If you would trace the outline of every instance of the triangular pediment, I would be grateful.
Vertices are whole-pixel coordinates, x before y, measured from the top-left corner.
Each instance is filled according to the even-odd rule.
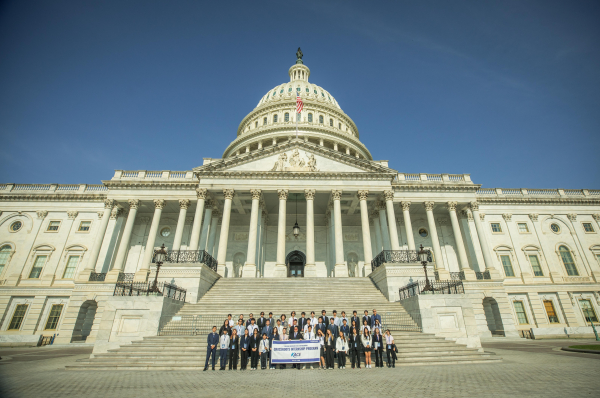
[[[396,171],[383,166],[375,162],[364,159],[358,159],[353,156],[299,140],[295,139],[286,142],[279,145],[225,159],[219,160],[194,169],[194,172],[200,175],[205,175],[213,173],[230,173],[234,174],[247,173],[279,173],[283,174],[292,173],[308,173],[316,176],[326,174],[358,174],[362,173],[371,174],[396,174]]]

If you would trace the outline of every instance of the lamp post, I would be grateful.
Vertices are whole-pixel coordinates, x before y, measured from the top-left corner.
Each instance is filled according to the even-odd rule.
[[[428,278],[427,270],[427,266],[429,251],[424,249],[421,243],[420,248],[420,249],[418,253],[419,259],[420,259],[423,266],[425,275],[426,281],[425,287],[423,288],[422,292],[429,291],[433,291],[433,289]]]
[[[584,308],[584,318],[589,321],[594,332],[596,341],[600,341],[600,339],[598,333],[594,324],[592,320],[593,315],[594,315],[591,309],[590,308],[586,308],[585,310]]]
[[[296,195],[296,221],[293,227],[293,234],[295,238],[298,238],[300,232],[300,228],[297,222],[297,204],[298,198]]]
[[[156,269],[155,278],[152,286],[149,290],[149,292],[152,292],[161,293],[158,288],[157,284],[157,280],[160,268],[165,260],[166,258],[167,253],[165,249],[164,242],[159,249],[155,250],[154,255],[156,265]]]

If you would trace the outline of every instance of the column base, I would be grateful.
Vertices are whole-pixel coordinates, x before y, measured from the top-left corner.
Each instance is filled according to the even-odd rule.
[[[115,270],[113,269],[107,273],[105,279],[105,283],[115,283],[118,281],[119,275],[120,275],[122,271],[120,270]]]
[[[464,268],[460,271],[463,271],[465,276],[465,280],[468,281],[475,281],[477,280],[476,275],[473,269],[469,268]]]
[[[276,265],[273,271],[273,277],[287,277],[287,266],[286,268],[285,264],[276,264]]]
[[[218,264],[217,268],[217,272],[221,277],[225,277],[226,264]]]
[[[337,277],[348,277],[348,269],[346,264],[344,263],[340,263],[342,264],[335,264],[334,272],[334,276]]]
[[[253,264],[245,263],[242,270],[242,278],[256,278],[256,270],[257,268],[255,264]]]
[[[439,280],[442,281],[446,280],[450,280],[450,274],[448,270],[444,268],[443,268],[435,270],[439,273],[438,274]]]
[[[150,273],[148,269],[141,269],[137,271],[134,276],[134,282],[147,282],[148,280],[149,273]]]
[[[316,277],[317,275],[316,268],[316,264],[306,264],[304,270],[304,276],[307,277]]]

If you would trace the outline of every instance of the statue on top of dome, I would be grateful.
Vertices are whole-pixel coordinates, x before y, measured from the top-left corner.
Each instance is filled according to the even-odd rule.
[[[303,54],[300,47],[299,47],[296,53],[297,59],[296,63],[299,64],[303,64],[302,58],[303,56]]]

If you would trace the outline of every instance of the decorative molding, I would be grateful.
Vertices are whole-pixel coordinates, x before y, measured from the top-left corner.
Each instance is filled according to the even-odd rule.
[[[506,222],[511,221],[512,217],[512,214],[510,213],[503,213],[502,216]]]
[[[72,210],[68,211],[67,212],[68,218],[71,219],[75,219],[77,217],[78,213],[78,211]]]
[[[591,216],[593,217],[595,221],[600,222],[600,214],[598,213],[594,214]]]
[[[140,217],[139,220],[139,224],[146,224],[150,222],[150,217]]]
[[[277,191],[279,200],[286,200],[287,202],[288,197],[288,193],[289,193],[287,189],[278,189]]]
[[[48,211],[44,210],[40,211],[36,211],[37,218],[39,219],[43,219],[48,215]]]
[[[423,203],[423,205],[426,211],[433,211],[434,205],[435,207],[435,202],[431,201],[427,201]]]
[[[115,200],[111,199],[105,199],[104,202],[104,208],[107,209],[112,209],[116,204]]]
[[[469,208],[470,206],[471,211],[478,211],[479,209],[479,203],[477,201],[473,201],[469,203]]]
[[[180,199],[179,202],[180,209],[185,209],[187,210],[190,204],[190,200],[188,199]]]
[[[484,213],[479,213],[480,220],[483,221],[484,221],[486,214]]]
[[[206,201],[209,197],[208,190],[205,188],[196,188],[196,191],[197,199],[203,199]]]
[[[405,211],[409,211],[411,204],[411,202],[407,201],[402,201],[401,204],[402,210]]]
[[[104,212],[97,212],[98,218],[100,220],[103,218]]]
[[[569,213],[568,215],[567,213],[567,218],[571,221],[573,222],[576,221],[577,218],[577,214],[575,213]]]
[[[343,236],[343,241],[353,242],[357,242],[359,239],[358,240],[359,234],[357,233],[344,233]]]
[[[447,209],[451,212],[456,211],[456,208],[458,203],[455,201],[451,201],[447,202]]]
[[[227,200],[227,199],[232,200],[235,194],[235,193],[234,189],[223,189],[224,198]]]
[[[539,214],[535,213],[531,213],[528,215],[532,222],[533,221],[538,221]]]
[[[577,205],[600,205],[600,199],[585,197],[578,198],[576,197],[564,197],[556,196],[544,198],[529,198],[519,197],[515,198],[505,197],[497,197],[499,198],[481,196],[476,199],[482,204],[522,205],[520,204],[530,205],[566,205],[570,204]]]
[[[386,210],[386,206],[385,202],[381,201],[377,201],[375,205],[376,208],[380,211],[384,211]]]
[[[305,189],[305,199],[308,200],[314,200],[316,192],[316,190],[314,189]]]
[[[2,193],[0,196],[0,201],[20,202],[24,201],[31,202],[101,202],[105,199],[107,195],[106,193],[102,194],[24,194]]]
[[[392,190],[387,190],[383,192],[383,197],[384,197],[386,202],[389,201],[393,201],[394,197],[394,191]]]
[[[260,200],[261,198],[262,190],[258,189],[251,189],[250,191],[252,200]]]
[[[445,226],[449,224],[449,220],[445,218],[440,218],[437,220],[440,226]]]
[[[369,191],[367,190],[359,190],[357,193],[357,198],[361,201],[365,201],[367,200]]]
[[[167,202],[163,199],[154,199],[154,202],[153,200],[156,209],[162,209],[165,207],[166,203]]]
[[[331,196],[334,201],[337,200],[341,200],[342,192],[341,190],[332,190],[331,195]]]
[[[313,154],[309,154],[305,153],[307,160],[302,159],[297,148],[295,148],[289,158],[289,162],[286,152],[280,154],[272,169],[268,171],[275,172],[280,172],[289,171],[296,172],[300,171],[305,172],[315,172],[319,170],[316,167],[316,160]],[[288,163],[289,167],[285,165]]]
[[[131,199],[127,201],[129,202],[130,209],[137,209],[141,205],[141,201],[138,199]]]

